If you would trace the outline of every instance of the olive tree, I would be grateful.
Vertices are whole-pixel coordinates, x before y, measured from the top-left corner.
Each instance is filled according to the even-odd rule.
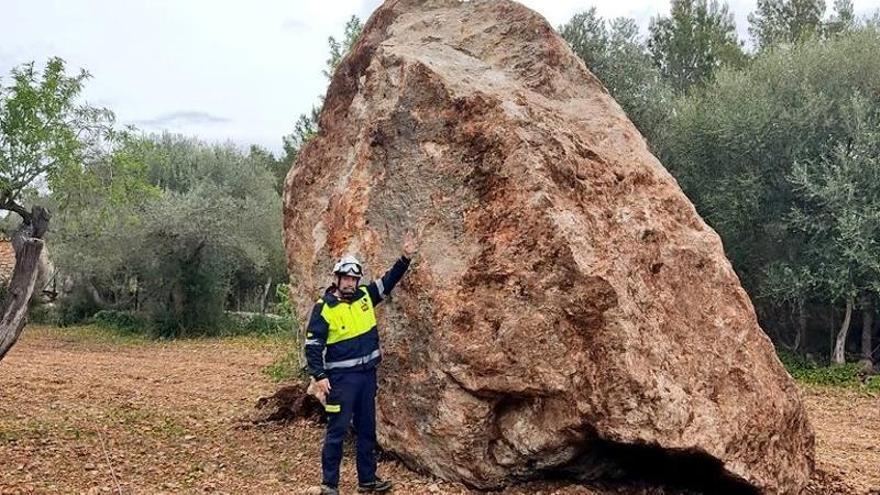
[[[68,169],[77,167],[111,135],[112,114],[106,110],[79,103],[79,97],[89,74],[83,71],[71,76],[66,73],[64,60],[52,57],[41,72],[36,69],[33,62],[12,69],[10,81],[0,81],[0,209],[17,215],[21,222],[11,235],[16,261],[7,296],[0,308],[0,360],[17,341],[26,322],[28,304],[34,292],[38,264],[43,245],[43,239],[49,227],[50,214],[42,205],[26,208],[22,202],[22,193],[41,184],[53,185]]]
[[[733,15],[725,4],[720,4],[715,0],[672,0],[670,16],[657,16],[651,20],[648,47],[655,63],[665,80],[669,81],[676,91],[683,92],[696,85],[704,84],[711,79],[716,71],[724,65],[741,66],[746,59],[737,36]]]
[[[595,8],[574,15],[567,23],[558,27],[558,31],[587,66],[601,81],[637,127],[650,141],[656,129],[660,127],[667,114],[666,107],[672,98],[671,87],[662,81],[658,69],[654,66],[646,45],[640,37],[637,24],[633,19],[620,17],[610,21],[599,16]]]
[[[854,125],[859,121],[870,122],[857,107],[880,108],[880,34],[872,28],[860,28],[828,40],[814,38],[785,50],[762,51],[745,69],[722,68],[710,84],[675,99],[669,120],[654,139],[653,146],[703,216],[721,234],[729,257],[748,291],[759,297],[758,312],[773,325],[783,309],[795,313],[800,330],[806,317],[799,312],[840,306],[845,310],[851,297],[854,310],[864,275],[852,257],[835,250],[834,233],[845,233],[844,225],[828,222],[845,220],[839,203],[822,203],[814,193],[827,175],[812,173],[829,163],[843,163],[846,147],[865,139],[869,125]],[[822,234],[794,221],[799,210],[823,227]],[[855,190],[869,191],[866,181],[848,185]],[[835,256],[818,256],[814,249],[826,249]],[[862,303],[859,307],[872,314],[874,310]]]
[[[272,284],[285,279],[280,197],[274,187],[269,157],[258,149],[245,153],[230,145],[210,145],[188,138],[168,134],[160,136],[125,136],[109,156],[82,168],[78,177],[73,174],[54,192],[78,207],[63,210],[55,236],[58,268],[76,279],[80,286],[96,288],[96,307],[141,311],[153,324],[152,328],[158,335],[169,336],[216,332],[231,301],[244,290],[268,296]]]
[[[815,282],[831,301],[840,302],[845,306],[845,316],[835,338],[832,356],[833,363],[843,363],[845,359],[845,347],[853,310],[858,303],[863,313],[862,357],[868,360],[872,358],[871,337],[874,317],[873,300],[880,291],[880,200],[874,192],[880,181],[880,106],[857,96],[853,99],[851,117],[847,122],[849,138],[838,142],[825,156],[796,163],[789,175],[797,200],[788,219],[790,230],[805,233]]]

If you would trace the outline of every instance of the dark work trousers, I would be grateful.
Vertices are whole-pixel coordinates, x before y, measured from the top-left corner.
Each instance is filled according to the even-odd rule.
[[[359,483],[369,483],[375,481],[377,464],[376,447],[375,399],[377,389],[376,368],[370,370],[350,372],[334,373],[329,375],[331,389],[327,399],[327,413],[328,423],[322,453],[323,484],[337,488],[339,482],[341,461],[343,454],[343,441],[349,426],[353,419],[356,435],[356,463]],[[332,411],[336,405],[340,406],[338,412]]]

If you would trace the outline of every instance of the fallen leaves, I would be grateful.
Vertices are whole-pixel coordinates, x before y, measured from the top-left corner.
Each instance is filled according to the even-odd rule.
[[[49,328],[26,333],[4,362],[0,388],[0,494],[51,493],[212,493],[235,494],[309,493],[320,481],[320,453],[323,431],[319,425],[306,421],[235,428],[236,420],[250,413],[257,398],[272,394],[278,387],[260,371],[278,353],[277,342],[222,340],[165,342],[126,342],[124,346],[91,341],[87,336],[62,341]],[[817,436],[818,471],[809,493],[867,493],[880,487],[880,399],[848,390],[806,388],[803,393]],[[466,487],[415,473],[394,460],[381,460],[379,474],[395,481],[398,493],[431,494],[471,494]],[[506,490],[511,494],[606,494],[627,492],[574,485],[561,480],[526,484]],[[343,493],[354,493],[357,481],[350,444],[342,467]],[[641,489],[635,493],[661,493]]]

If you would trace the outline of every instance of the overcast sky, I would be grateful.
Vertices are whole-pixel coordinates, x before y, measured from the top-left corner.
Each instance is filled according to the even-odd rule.
[[[233,141],[241,145],[256,143],[280,152],[281,136],[290,132],[298,115],[308,110],[326,89],[326,80],[322,73],[327,55],[327,36],[340,37],[346,20],[353,14],[365,20],[382,1],[376,0],[127,0],[0,0],[0,77],[5,77],[13,66],[33,60],[42,65],[50,55],[63,57],[72,69],[85,68],[94,76],[87,84],[85,95],[90,104],[112,108],[121,122],[149,131],[167,130],[198,136],[209,141]],[[636,18],[644,32],[651,17],[668,12],[669,0],[523,0],[525,4],[543,14],[554,27],[566,21],[573,14],[595,5],[603,17],[626,16]],[[746,15],[754,8],[755,0],[733,0],[728,3],[734,12],[741,37],[746,38]],[[880,0],[855,0],[856,13],[865,14],[880,7]]]

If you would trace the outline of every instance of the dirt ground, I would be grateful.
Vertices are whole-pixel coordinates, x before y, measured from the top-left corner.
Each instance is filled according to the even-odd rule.
[[[320,448],[322,429],[309,423],[242,428],[238,420],[250,413],[257,398],[271,394],[277,386],[260,370],[284,353],[283,344],[269,339],[245,338],[158,342],[116,338],[87,329],[57,329],[35,326],[27,328],[22,339],[0,365],[0,494],[41,493],[244,493],[248,494],[305,493],[320,480]],[[880,493],[880,399],[855,390],[803,388],[804,395],[816,433],[819,470],[809,490],[812,494]],[[379,473],[396,481],[396,493],[471,494],[464,486],[441,482],[408,470],[394,460],[382,460]],[[624,493],[616,489],[579,486],[561,482],[527,484],[503,492],[514,494],[597,494]],[[344,460],[342,493],[354,493],[355,472],[350,456]]]

